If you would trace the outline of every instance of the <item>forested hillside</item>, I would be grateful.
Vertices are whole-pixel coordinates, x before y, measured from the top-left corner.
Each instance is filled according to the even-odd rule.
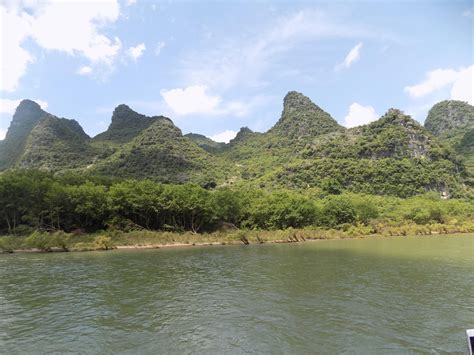
[[[293,91],[284,97],[282,114],[273,127],[265,133],[254,132],[244,126],[229,144],[218,143],[197,133],[183,135],[170,119],[162,116],[149,117],[136,112],[125,105],[120,105],[114,110],[109,129],[93,138],[88,137],[76,121],[57,117],[42,110],[39,105],[29,100],[22,101],[15,113],[5,139],[0,142],[0,169],[4,171],[14,169],[39,169],[60,175],[70,172],[87,177],[98,176],[121,178],[149,179],[157,182],[174,184],[195,183],[208,189],[230,186],[262,188],[268,191],[282,188],[302,190],[315,188],[330,194],[338,194],[346,191],[361,193],[407,197],[432,191],[449,198],[472,198],[474,143],[474,113],[472,105],[457,101],[444,101],[434,106],[430,111],[424,127],[399,110],[391,109],[378,120],[367,125],[348,129],[340,126],[334,118],[304,95]]]
[[[474,173],[474,107],[462,101],[450,100],[443,101],[435,105],[429,112],[425,123],[425,127],[436,136],[445,141],[454,148],[457,153],[464,159],[465,164],[471,175],[471,180]]]

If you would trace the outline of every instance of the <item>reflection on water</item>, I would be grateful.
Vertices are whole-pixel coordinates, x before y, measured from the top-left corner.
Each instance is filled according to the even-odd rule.
[[[186,353],[261,352],[282,353],[335,352],[462,352],[466,351],[465,328],[474,328],[474,236],[452,236],[311,242],[287,245],[239,246],[137,251],[93,252],[88,253],[0,255],[0,352],[135,352],[144,353],[168,352]]]

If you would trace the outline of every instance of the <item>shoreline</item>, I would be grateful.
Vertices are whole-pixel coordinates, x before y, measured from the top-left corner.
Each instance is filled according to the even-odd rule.
[[[435,233],[427,235],[392,235],[388,236],[379,234],[352,236],[340,236],[329,238],[304,238],[300,240],[291,239],[280,239],[252,242],[244,242],[240,240],[230,241],[217,241],[185,243],[181,242],[166,243],[148,244],[116,245],[106,249],[95,249],[91,250],[71,249],[66,250],[62,248],[54,247],[49,250],[42,250],[38,248],[24,249],[15,249],[11,251],[0,251],[0,254],[14,254],[37,253],[47,254],[51,253],[100,252],[107,252],[125,250],[141,250],[164,249],[174,249],[198,247],[227,246],[257,246],[267,244],[288,244],[325,241],[338,240],[358,240],[373,238],[396,238],[419,237],[446,236],[474,234],[471,232],[457,232],[455,233]]]

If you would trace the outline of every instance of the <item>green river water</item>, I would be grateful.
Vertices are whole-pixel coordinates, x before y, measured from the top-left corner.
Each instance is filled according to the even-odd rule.
[[[0,255],[0,353],[175,353],[225,354],[230,353],[361,353],[438,353],[449,352],[466,353],[465,328],[474,328],[474,235],[410,237],[323,241],[280,245],[199,247],[153,250],[72,253]]]

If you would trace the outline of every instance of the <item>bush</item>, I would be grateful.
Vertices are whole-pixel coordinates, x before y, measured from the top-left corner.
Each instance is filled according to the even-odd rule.
[[[96,237],[93,244],[94,244],[95,249],[102,250],[107,250],[112,249],[114,248],[114,244],[111,237],[109,237],[105,235],[100,235]]]
[[[322,215],[322,219],[323,225],[335,228],[345,224],[353,224],[356,219],[356,212],[353,205],[349,199],[344,196],[334,196],[327,199],[324,205]]]

